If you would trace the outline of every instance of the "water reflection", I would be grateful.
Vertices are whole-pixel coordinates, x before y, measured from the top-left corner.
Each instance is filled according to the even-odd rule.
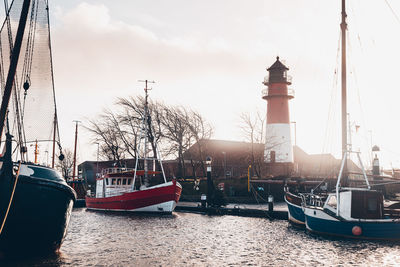
[[[89,212],[84,209],[75,209],[73,213],[67,237],[59,254],[44,258],[7,262],[13,266],[158,266],[240,266],[285,265],[289,266],[300,265],[395,265],[400,262],[400,245],[381,242],[357,241],[346,241],[310,236],[305,231],[289,226],[286,221],[269,221],[268,219],[227,216],[209,216],[196,214],[182,213],[166,216],[129,215],[122,213],[107,213]]]

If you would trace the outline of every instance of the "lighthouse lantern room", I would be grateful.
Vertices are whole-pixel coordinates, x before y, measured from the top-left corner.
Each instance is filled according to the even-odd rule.
[[[268,73],[264,80],[263,84],[268,87],[262,91],[262,98],[267,100],[267,114],[266,137],[264,154],[265,162],[270,163],[293,163],[293,148],[291,140],[291,135],[289,113],[289,99],[294,98],[294,91],[287,86],[291,84],[291,77],[287,75],[288,68],[277,57],[276,61],[272,66],[267,69]]]

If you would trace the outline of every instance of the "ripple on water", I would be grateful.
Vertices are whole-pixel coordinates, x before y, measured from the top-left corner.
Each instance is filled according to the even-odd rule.
[[[400,264],[400,245],[381,242],[337,240],[311,236],[304,231],[292,227],[285,221],[272,221],[261,218],[251,218],[228,216],[212,216],[184,213],[175,213],[169,216],[153,216],[133,215],[117,213],[102,213],[90,212],[83,209],[74,209],[72,216],[67,237],[59,254],[44,258],[7,262],[11,265],[28,266],[211,266],[278,266],[313,265],[380,265],[395,266]]]

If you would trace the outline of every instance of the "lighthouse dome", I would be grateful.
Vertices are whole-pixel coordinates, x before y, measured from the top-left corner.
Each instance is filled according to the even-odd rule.
[[[276,70],[289,70],[289,68],[284,65],[279,59],[279,55],[278,57],[277,55],[276,60],[267,70],[267,71]]]

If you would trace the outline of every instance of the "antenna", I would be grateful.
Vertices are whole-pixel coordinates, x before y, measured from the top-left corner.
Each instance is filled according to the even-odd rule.
[[[138,82],[144,82],[145,84],[145,89],[144,87],[145,95],[145,104],[147,108],[148,102],[148,91],[153,89],[149,88],[151,89],[148,88],[148,83],[155,83],[155,81],[150,81],[146,79],[147,80],[138,80]]]

